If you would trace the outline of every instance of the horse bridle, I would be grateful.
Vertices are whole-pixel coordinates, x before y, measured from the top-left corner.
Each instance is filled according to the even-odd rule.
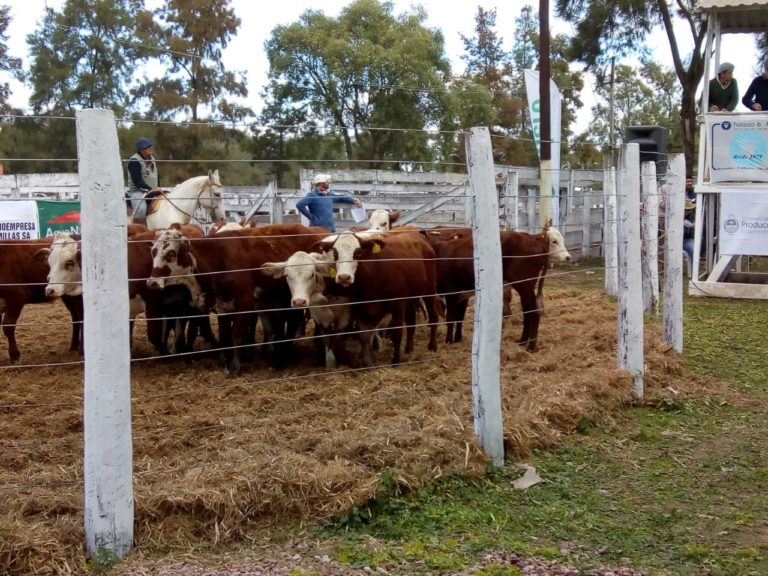
[[[222,185],[211,182],[201,188],[201,189],[197,196],[199,205],[209,213],[216,210],[217,207],[221,204],[221,200],[217,203],[213,202],[215,197],[212,189],[224,187]],[[167,193],[163,193],[163,199],[168,202],[178,211],[183,214],[191,220],[194,219],[194,214],[190,214],[183,210],[171,199]],[[207,190],[210,190],[211,203],[206,207],[201,198],[202,194]]]

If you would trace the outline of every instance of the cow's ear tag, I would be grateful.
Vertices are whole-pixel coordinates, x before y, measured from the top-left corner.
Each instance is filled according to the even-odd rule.
[[[373,245],[372,252],[375,253],[379,253],[381,250],[381,248],[379,244],[377,243]]]
[[[333,277],[336,276],[337,270],[336,272],[336,268],[332,266],[332,267],[329,268],[329,275]]]

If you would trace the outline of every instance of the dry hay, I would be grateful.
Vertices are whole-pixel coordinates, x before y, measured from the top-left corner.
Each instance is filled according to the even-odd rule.
[[[269,526],[289,518],[304,520],[331,518],[371,499],[382,487],[381,478],[388,477],[406,490],[450,474],[482,475],[486,463],[474,440],[470,380],[471,322],[461,345],[442,345],[437,355],[426,351],[426,337],[421,328],[410,364],[361,372],[346,370],[322,375],[308,364],[277,373],[258,361],[238,379],[227,379],[215,358],[204,358],[186,364],[175,358],[134,362],[132,378],[136,520],[135,544],[174,545],[199,538],[211,543],[237,539],[254,526]],[[8,359],[0,358],[0,439],[0,574],[61,574],[85,572],[83,548],[82,421],[82,370],[79,365],[5,369]],[[513,343],[521,331],[519,318],[505,320],[502,359],[505,442],[509,459],[526,455],[535,447],[553,446],[563,434],[571,434],[582,419],[604,421],[622,403],[630,400],[632,384],[629,375],[616,370],[616,305],[597,292],[562,288],[548,290],[538,353],[530,354]],[[18,331],[23,362],[39,364],[78,360],[64,352],[69,330],[63,305],[56,304],[27,307]],[[646,342],[647,384],[652,390],[665,388],[680,375],[680,359],[667,351],[655,329],[649,329]],[[152,354],[139,329],[135,335],[134,356],[148,358]],[[311,343],[300,343],[298,351],[310,357]],[[384,363],[390,354],[386,346],[377,358]]]

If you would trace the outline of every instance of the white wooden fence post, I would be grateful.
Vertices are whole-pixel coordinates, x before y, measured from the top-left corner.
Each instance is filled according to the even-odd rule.
[[[131,423],[129,316],[126,217],[124,193],[124,182],[114,113],[108,110],[81,110],[76,112],[78,163],[81,198],[83,291],[85,316],[84,321],[85,382],[83,419],[84,431],[84,518],[87,554],[93,558],[107,551],[122,558],[133,546],[132,438]]]
[[[581,254],[578,262],[584,263],[591,257],[591,216],[592,198],[591,189],[584,187],[581,192],[582,196],[582,213],[581,211],[582,222]]]
[[[520,226],[519,199],[520,201],[519,184],[519,173],[515,171],[510,174],[512,181],[512,220],[511,225],[513,230],[519,230]]]
[[[536,233],[536,216],[537,212],[536,208],[537,198],[536,192],[534,188],[528,187],[527,202],[527,233]]]
[[[519,227],[518,202],[518,185],[519,179],[517,171],[509,171],[507,175],[507,180],[505,188],[504,217],[504,228],[507,230],[517,230]]]
[[[277,182],[273,181],[269,181],[268,186],[271,202],[271,207],[270,220],[272,224],[284,224],[284,202],[282,197],[277,194]]]
[[[474,211],[475,209],[473,196],[469,187],[465,187],[464,216],[464,225],[468,227],[474,227]],[[494,175],[494,193],[497,194],[495,184],[495,172]],[[498,205],[498,199],[497,201],[497,207]]]
[[[634,395],[641,399],[644,393],[643,378],[643,313],[641,269],[640,222],[640,177],[639,144],[625,144],[621,149],[619,179],[621,183],[617,197],[618,213],[618,252],[619,274],[618,329],[618,367],[627,371],[632,375],[634,382]]]
[[[474,127],[469,132],[465,147],[473,201],[473,228],[476,288],[472,359],[472,384],[474,415],[474,429],[481,447],[497,466],[504,466],[503,429],[500,388],[501,315],[499,311],[502,303],[501,250],[498,217],[498,200],[496,191],[492,149],[489,130],[484,127]]]
[[[659,310],[659,282],[658,259],[658,188],[656,180],[656,162],[642,162],[641,169],[641,185],[643,209],[642,224],[643,228],[642,241],[642,282],[644,311],[658,317]]]
[[[616,176],[615,167],[603,170],[604,212],[604,240],[605,262],[605,291],[607,295],[614,297],[618,296],[618,256],[617,233],[617,219]]]
[[[667,190],[665,214],[664,289],[663,318],[663,337],[665,342],[679,353],[683,353],[683,277],[682,272],[683,250],[683,227],[685,194],[684,190],[685,178],[685,159],[683,154],[676,154],[671,156],[667,172]],[[694,264],[689,262],[692,273],[695,269]]]

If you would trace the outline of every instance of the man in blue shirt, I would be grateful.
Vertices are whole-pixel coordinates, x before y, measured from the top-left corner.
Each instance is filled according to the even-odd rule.
[[[316,174],[312,181],[313,188],[306,196],[297,202],[296,209],[309,220],[310,226],[322,226],[332,232],[336,231],[334,220],[333,205],[337,203],[353,204],[357,207],[362,206],[361,201],[350,195],[329,193],[330,176],[326,174]]]

